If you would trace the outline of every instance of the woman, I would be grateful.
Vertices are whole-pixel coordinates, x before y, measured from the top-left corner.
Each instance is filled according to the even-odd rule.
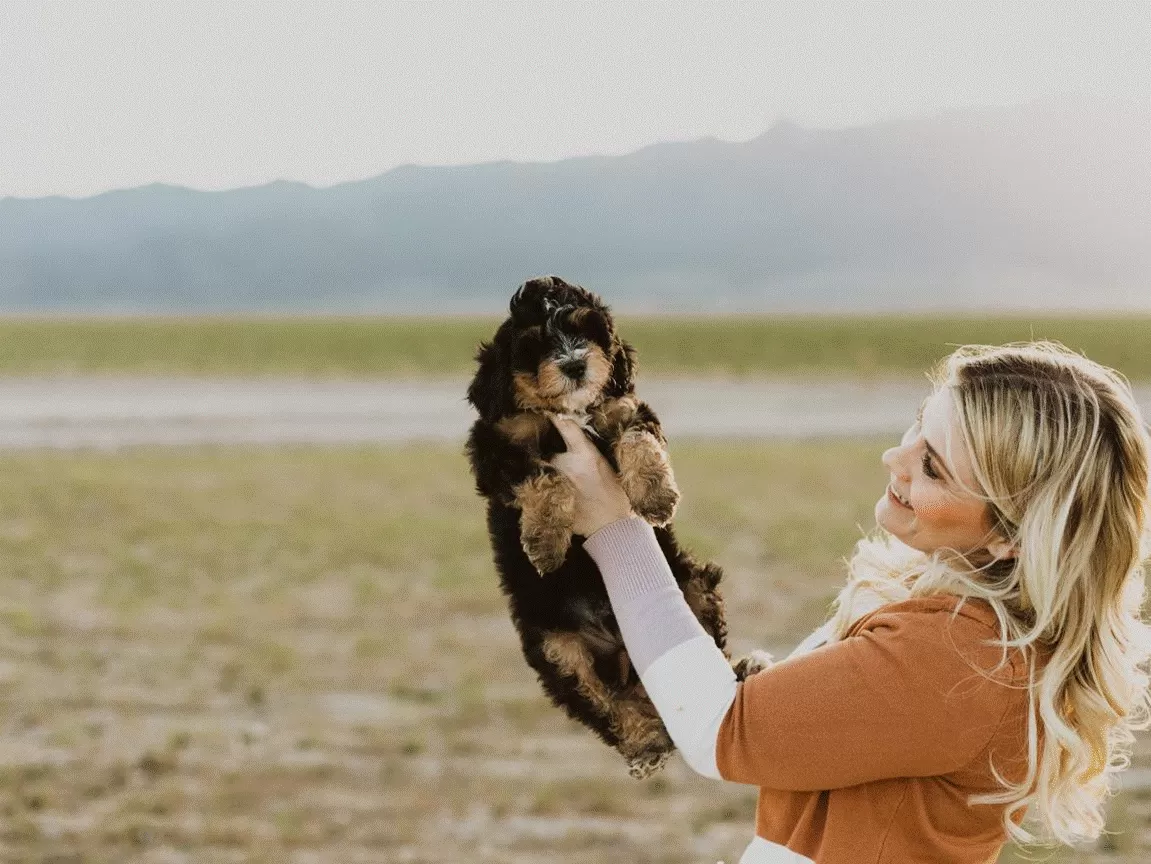
[[[579,489],[576,530],[602,573],[624,640],[647,691],[686,761],[704,776],[760,786],[755,835],[740,862],[863,864],[886,862],[994,862],[1008,837],[1031,843],[1038,838],[1019,827],[1026,812],[1037,821],[1044,841],[1070,843],[1098,837],[1104,825],[1103,805],[1114,775],[1128,764],[1133,731],[1150,725],[1147,663],[1151,658],[1151,630],[1139,617],[1148,554],[1149,436],[1128,383],[1118,374],[1052,342],[963,347],[930,374],[934,389],[898,445],[882,453],[891,481],[875,508],[877,530],[857,544],[831,619],[786,659],[738,683],[721,653],[695,620],[672,579],[649,526],[633,514],[614,473],[572,420],[553,418],[568,447],[552,461]]]

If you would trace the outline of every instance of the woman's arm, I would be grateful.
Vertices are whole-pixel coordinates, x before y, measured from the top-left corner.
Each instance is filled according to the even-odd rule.
[[[706,777],[775,788],[807,791],[844,787],[892,777],[935,776],[955,771],[981,755],[1004,722],[1023,723],[1025,691],[1008,689],[1025,681],[1014,663],[992,678],[977,670],[995,667],[1000,649],[980,644],[994,635],[990,626],[921,600],[877,612],[857,636],[790,657],[738,684],[727,660],[696,621],[673,580],[650,526],[636,518],[612,522],[584,543],[603,574],[624,640],[652,701],[689,766]],[[1001,770],[1013,754],[997,754],[996,764]]]
[[[716,745],[718,729],[736,695],[737,681],[729,662],[694,616],[675,581],[650,525],[636,516],[608,523],[586,539],[584,547],[600,569],[628,653],[671,738],[691,768],[704,776],[721,779],[716,763]]]
[[[627,648],[652,701],[690,767],[707,777],[780,789],[813,790],[837,788],[885,778],[947,774],[979,757],[1003,722],[1018,722],[1021,695],[1004,688],[1021,686],[1017,662],[992,679],[978,671],[996,666],[1000,649],[984,642],[995,635],[992,627],[970,618],[951,616],[947,599],[923,598],[876,613],[858,635],[787,659],[738,683],[726,659],[695,619],[679,590],[650,527],[613,496],[614,473],[573,422],[569,428],[557,423],[570,449],[552,460],[581,490],[576,532],[587,537],[584,546],[600,569]]]
[[[670,735],[690,766],[705,776],[721,779],[716,767],[715,752],[716,732],[735,696],[736,679],[729,662],[691,612],[673,576],[649,524],[632,514],[629,501],[612,469],[574,421],[560,417],[551,418],[563,437],[568,450],[552,458],[552,464],[571,479],[578,493],[573,530],[585,536],[584,547],[601,572],[628,654]]]

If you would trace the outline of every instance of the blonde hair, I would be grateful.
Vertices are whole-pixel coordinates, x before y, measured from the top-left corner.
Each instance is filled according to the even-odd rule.
[[[949,390],[979,489],[967,491],[987,503],[993,532],[1013,542],[1017,557],[981,562],[951,548],[925,553],[904,545],[880,527],[858,542],[848,563],[848,580],[833,604],[832,629],[839,639],[861,615],[859,600],[870,594],[886,602],[941,593],[985,599],[998,617],[1003,655],[999,668],[1006,664],[1008,647],[1018,649],[1030,665],[1027,774],[1014,785],[991,768],[1003,791],[968,797],[968,804],[1007,804],[1002,818],[1008,835],[1019,842],[1072,843],[1096,839],[1104,829],[1103,807],[1116,773],[1129,765],[1133,731],[1151,726],[1147,665],[1151,658],[1151,628],[1140,618],[1145,588],[1144,564],[1151,553],[1148,525],[1150,437],[1126,378],[1054,342],[1040,341],[995,346],[962,345],[928,374],[935,387]],[[1040,839],[1018,826],[1011,816],[1033,804],[1030,814],[1044,830]],[[1037,648],[1050,656],[1036,677]],[[1043,722],[1043,747],[1039,753],[1036,711]]]

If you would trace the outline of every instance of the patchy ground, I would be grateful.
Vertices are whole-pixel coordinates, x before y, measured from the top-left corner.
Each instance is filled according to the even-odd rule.
[[[545,701],[522,657],[491,567],[481,508],[457,446],[384,448],[246,448],[6,453],[0,470],[0,860],[16,862],[476,862],[482,864],[627,861],[664,864],[734,862],[751,835],[756,790],[698,778],[679,759],[650,781],[632,781],[622,760]],[[688,547],[723,564],[734,648],[786,651],[819,622],[844,572],[842,563],[887,479],[878,455],[889,440],[814,443],[673,444],[673,460],[685,498],[676,526]],[[1090,852],[1059,858],[1084,862],[1143,861],[1151,854],[1151,799],[1127,794],[1114,809],[1120,853]],[[1145,737],[1135,764],[1151,766]]]

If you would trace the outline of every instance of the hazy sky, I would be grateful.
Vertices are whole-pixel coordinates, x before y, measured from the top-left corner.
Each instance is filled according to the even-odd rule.
[[[376,175],[402,163],[455,164],[495,160],[554,160],[574,155],[624,153],[653,142],[713,136],[734,141],[755,137],[780,116],[814,127],[844,126],[962,106],[1011,104],[1067,94],[1151,103],[1151,2],[948,2],[545,3],[333,3],[98,2],[0,1],[0,196],[83,195],[158,181],[214,190],[289,178],[320,186]]]

